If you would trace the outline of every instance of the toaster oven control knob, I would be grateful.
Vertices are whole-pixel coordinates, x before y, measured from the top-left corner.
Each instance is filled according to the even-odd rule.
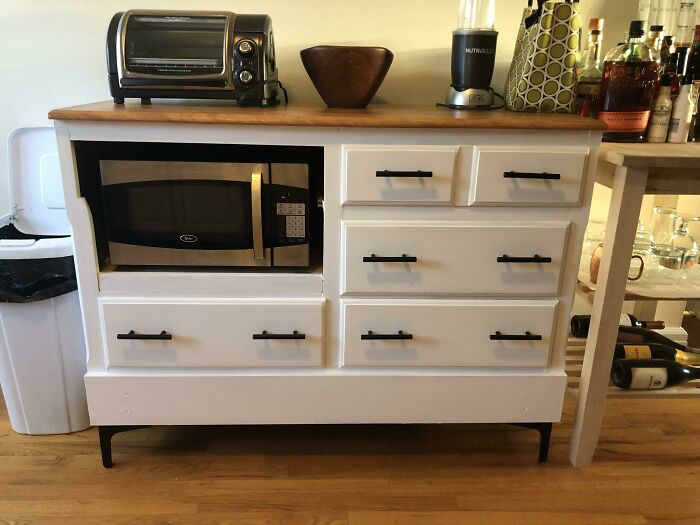
[[[255,79],[254,73],[249,70],[243,70],[238,74],[239,80],[240,80],[242,84],[247,85],[251,84]]]
[[[240,55],[245,57],[249,56],[253,54],[255,50],[255,45],[252,41],[248,40],[242,40],[238,45],[238,50]]]

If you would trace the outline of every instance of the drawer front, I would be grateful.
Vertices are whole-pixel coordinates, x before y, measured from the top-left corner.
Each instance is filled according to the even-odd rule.
[[[568,223],[556,222],[470,223],[388,223],[381,221],[344,222],[345,264],[343,291],[347,294],[391,294],[556,295],[559,289],[560,275],[565,251]]]
[[[477,148],[473,165],[472,182],[469,205],[579,205],[587,155],[587,150],[569,151],[554,151],[510,150],[482,148]]]
[[[450,367],[543,368],[548,366],[557,301],[551,301],[371,301],[347,301],[343,303],[343,367]]]
[[[408,147],[396,146],[377,147],[365,146],[346,146],[345,151],[344,188],[343,202],[347,204],[413,204],[450,205],[453,200],[453,183],[458,147],[424,146],[412,146]]]
[[[318,367],[323,365],[323,300],[294,300],[290,301],[203,302],[177,303],[164,302],[134,303],[114,301],[102,301],[104,335],[110,367],[211,368],[216,367]],[[304,339],[266,339],[277,335],[295,335],[303,334]],[[157,337],[149,340],[140,339],[144,334]],[[172,339],[157,339],[162,332]],[[254,339],[254,333],[261,337]]]

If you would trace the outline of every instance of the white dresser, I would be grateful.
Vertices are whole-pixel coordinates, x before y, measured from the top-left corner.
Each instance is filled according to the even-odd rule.
[[[54,111],[68,211],[76,244],[76,259],[89,356],[86,382],[91,422],[106,429],[144,425],[377,423],[549,423],[559,421],[565,390],[564,355],[583,234],[588,216],[600,131],[599,123],[567,115],[537,115],[500,112],[461,113],[431,108],[381,108],[349,111],[320,108],[247,109],[167,105],[116,107],[109,102]],[[98,260],[92,215],[80,187],[74,141],[144,142],[308,146],[323,146],[324,190],[323,265],[311,273],[118,271]],[[172,334],[171,340],[139,341],[116,338],[129,331]],[[260,332],[305,334],[304,340],[256,340],[251,336]]]

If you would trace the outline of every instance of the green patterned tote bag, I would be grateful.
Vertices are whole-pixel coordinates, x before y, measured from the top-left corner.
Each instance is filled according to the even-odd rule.
[[[577,53],[579,44],[579,30],[581,23],[578,2],[549,0],[539,3],[538,9],[526,8],[516,42],[513,60],[506,81],[506,102],[509,109],[515,111],[571,112],[575,101]]]

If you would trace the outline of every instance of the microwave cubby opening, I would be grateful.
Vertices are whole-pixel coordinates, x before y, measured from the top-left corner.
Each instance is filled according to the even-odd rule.
[[[322,271],[323,251],[323,146],[279,146],[76,141],[74,145],[81,196],[85,199],[92,216],[97,253],[101,271],[113,271],[297,273],[316,273]],[[115,264],[119,258],[126,260],[118,250],[129,253],[129,264]]]

